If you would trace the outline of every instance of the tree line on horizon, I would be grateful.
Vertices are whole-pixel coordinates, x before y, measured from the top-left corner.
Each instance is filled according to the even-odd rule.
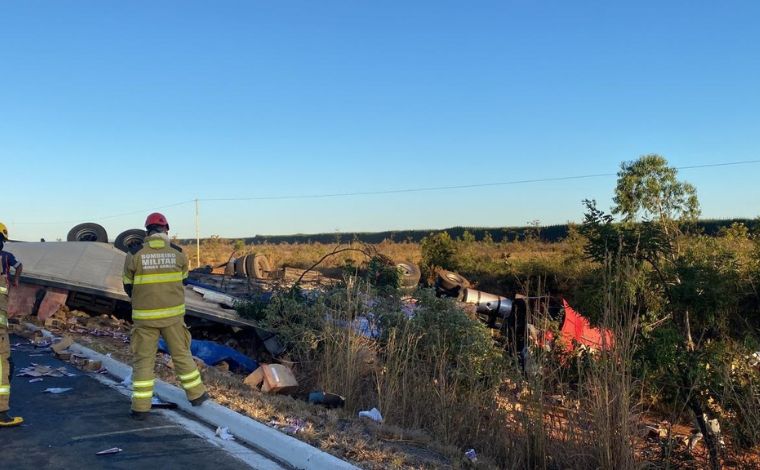
[[[453,239],[463,238],[466,232],[477,241],[491,240],[495,242],[533,240],[552,243],[564,240],[569,234],[571,227],[579,227],[573,223],[542,226],[536,223],[527,226],[517,227],[455,227],[433,230],[404,230],[373,232],[360,232],[328,233],[258,236],[242,238],[230,238],[230,240],[242,240],[247,245],[252,245],[270,243],[274,244],[347,243],[354,241],[375,244],[385,241],[419,243],[422,239],[431,234],[446,233]],[[689,226],[690,231],[710,236],[715,236],[736,223],[744,224],[750,231],[760,228],[760,219],[733,218],[729,219],[705,219],[696,221]],[[193,239],[179,239],[184,244],[193,242]]]

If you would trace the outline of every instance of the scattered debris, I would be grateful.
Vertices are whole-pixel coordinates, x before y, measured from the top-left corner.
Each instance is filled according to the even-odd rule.
[[[669,433],[668,426],[667,422],[657,424],[656,426],[648,425],[646,427],[648,431],[647,437],[651,439],[656,440],[663,440],[668,438]]]
[[[725,447],[725,442],[721,431],[721,427],[718,419],[708,419],[707,422],[709,428],[712,433],[717,439],[721,447]]]
[[[55,354],[56,357],[61,360],[66,361],[70,361],[71,359],[72,353],[68,352],[69,351],[65,351],[60,353]]]
[[[288,418],[283,422],[279,422],[275,420],[272,420],[267,424],[271,427],[285,433],[290,434],[297,434],[305,429],[306,423],[303,419],[297,418]]]
[[[465,456],[470,462],[475,463],[478,461],[477,454],[475,450],[476,449],[470,449],[465,452]]]
[[[220,304],[230,308],[234,308],[239,301],[236,297],[219,292],[214,291],[206,288],[198,287],[193,287],[193,290],[197,293],[203,296],[203,300],[209,302]]]
[[[66,388],[54,387],[52,388],[48,388],[43,391],[43,393],[59,394],[67,392],[73,389],[74,388]]]
[[[361,417],[372,419],[372,420],[380,423],[383,422],[383,418],[380,411],[376,408],[372,408],[371,410],[367,411],[361,411],[357,414]]]
[[[695,449],[698,442],[703,438],[703,434],[697,431],[692,433],[690,437],[687,438],[687,445],[689,453],[693,453]]]
[[[345,405],[345,398],[339,395],[322,391],[314,391],[308,394],[308,402],[312,404],[316,404],[325,406],[329,409],[336,408],[343,408]]]
[[[29,379],[29,383],[34,383],[41,382],[44,380],[41,378],[35,378],[30,380]]]
[[[191,343],[191,354],[201,360],[207,365],[214,366],[222,362],[228,362],[230,369],[234,372],[240,372],[249,374],[258,368],[259,364],[254,360],[230,347],[219,344],[213,341],[199,340],[194,339]],[[168,352],[168,348],[164,340],[160,339],[158,347],[161,352]]]
[[[51,347],[55,353],[59,354],[71,346],[74,342],[72,337],[68,335],[64,335],[58,342],[54,343]]]
[[[298,386],[298,382],[290,369],[281,364],[263,364],[243,380],[244,383],[252,388],[258,389],[261,386],[261,391],[265,393],[288,393],[295,390]]]
[[[44,336],[40,331],[36,331],[33,336],[31,340],[30,339],[31,344],[38,348],[45,348],[51,346],[52,342],[52,339]]]
[[[17,376],[21,377],[25,376],[30,377],[41,377],[45,376],[52,377],[63,377],[65,376],[72,377],[77,375],[67,371],[65,366],[56,368],[46,365],[40,365],[32,362],[30,366],[19,370]]]
[[[103,367],[101,361],[93,360],[88,359],[86,363],[84,365],[84,370],[91,372],[96,372],[100,371]]]
[[[122,449],[117,447],[112,447],[114,448],[107,449],[96,453],[96,455],[107,455],[119,453],[123,451]]]
[[[234,441],[235,437],[230,433],[228,428],[226,427],[218,427],[216,430],[216,436],[223,440],[230,441]]]

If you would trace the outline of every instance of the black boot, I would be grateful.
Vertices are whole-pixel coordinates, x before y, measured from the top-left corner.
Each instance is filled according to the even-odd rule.
[[[131,410],[130,416],[134,419],[139,421],[143,421],[147,419],[149,414],[149,412],[143,412],[139,411]]]
[[[191,405],[196,407],[201,405],[210,398],[207,392],[204,392],[202,395],[194,399],[190,400]]]

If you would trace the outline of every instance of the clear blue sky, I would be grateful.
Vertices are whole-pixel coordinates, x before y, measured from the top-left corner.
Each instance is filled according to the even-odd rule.
[[[0,219],[10,226],[12,239],[62,238],[77,221],[103,222],[112,238],[125,229],[140,226],[149,210],[197,198],[264,197],[472,184],[617,171],[620,162],[648,153],[661,153],[675,166],[760,159],[760,2],[653,1],[624,2],[512,1],[105,1],[30,1],[0,2],[0,156],[5,187]],[[201,234],[225,236],[477,226],[515,226],[537,219],[546,224],[581,220],[583,198],[595,198],[609,208],[615,177],[417,193],[313,199],[201,203]],[[681,171],[697,188],[705,217],[760,216],[760,165]],[[194,236],[194,205],[164,208],[176,235]]]

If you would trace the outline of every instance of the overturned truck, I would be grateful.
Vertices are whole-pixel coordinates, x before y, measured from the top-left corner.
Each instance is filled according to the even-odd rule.
[[[498,331],[507,349],[514,353],[522,354],[529,343],[546,347],[551,347],[559,341],[565,350],[573,350],[577,345],[596,350],[603,350],[613,346],[613,335],[609,330],[593,327],[588,319],[572,308],[564,298],[551,296],[542,296],[530,297],[517,294],[512,299],[472,288],[468,280],[459,274],[451,271],[441,270],[437,273],[435,285],[436,295],[454,298],[466,304],[474,306],[475,311],[487,326]],[[550,331],[540,331],[533,323],[541,318],[553,320],[561,325],[557,337]]]
[[[122,273],[126,253],[110,244],[93,241],[84,241],[76,243],[56,242],[10,242],[5,245],[6,251],[13,253],[24,265],[20,286],[10,290],[8,311],[11,316],[34,314],[43,320],[51,316],[63,305],[98,313],[113,313],[120,316],[128,316],[130,311],[130,299],[123,290]],[[185,297],[186,311],[190,321],[200,324],[218,324],[250,330],[272,355],[282,353],[282,348],[271,333],[258,329],[253,321],[242,317],[234,310],[234,298],[209,288],[190,284],[185,287]]]

